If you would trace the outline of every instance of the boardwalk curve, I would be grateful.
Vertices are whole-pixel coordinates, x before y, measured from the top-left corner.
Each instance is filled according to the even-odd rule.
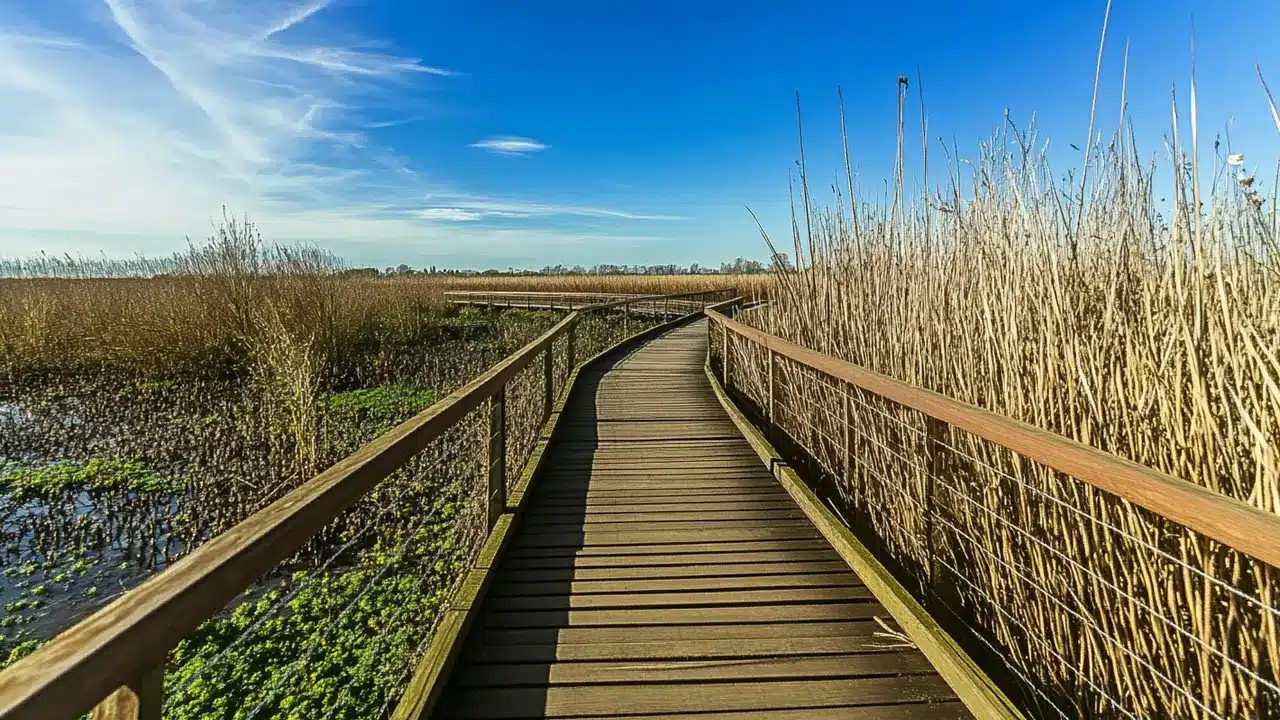
[[[705,320],[672,330],[642,346],[587,367],[565,409],[560,432],[511,543],[502,558],[433,715],[439,718],[617,717],[646,715],[716,717],[818,718],[822,717],[959,718],[971,715],[920,652],[884,631],[893,625],[887,612],[765,467],[719,403],[703,371],[707,347]]]

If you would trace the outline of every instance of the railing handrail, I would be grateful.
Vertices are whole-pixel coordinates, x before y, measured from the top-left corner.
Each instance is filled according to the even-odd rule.
[[[1231,548],[1270,565],[1280,567],[1280,517],[1235,498],[1029,424],[893,378],[797,344],[748,325],[709,308],[705,312],[709,319],[773,352],[842,381],[949,424],[1135,504]]]
[[[120,687],[133,683],[164,661],[170,649],[303,545],[342,512],[470,412],[501,390],[507,381],[534,362],[537,355],[579,323],[584,313],[624,304],[676,296],[645,296],[588,306],[570,313],[552,328],[442,400],[371,441],[278,500],[210,540],[84,620],[56,635],[35,652],[0,672],[0,717],[75,717]],[[679,294],[683,296],[721,291]]]
[[[728,288],[714,290],[692,291],[682,293],[670,294],[641,295],[626,297],[592,306],[592,310],[606,309],[626,304],[662,300],[677,300],[695,296],[703,296],[711,293],[730,292],[732,290]]]
[[[611,298],[637,296],[633,293],[578,292],[534,291],[510,290],[447,290],[442,293],[448,295],[511,296],[565,297],[571,296],[578,297],[607,297]]]
[[[501,298],[536,297],[563,298],[607,298],[607,301],[591,306],[584,306],[580,309],[598,309],[632,302],[677,299],[704,295],[717,292],[729,292],[731,288],[691,291],[669,294],[648,294],[572,292],[524,291],[494,291],[474,290],[444,291],[444,295],[457,295]]]

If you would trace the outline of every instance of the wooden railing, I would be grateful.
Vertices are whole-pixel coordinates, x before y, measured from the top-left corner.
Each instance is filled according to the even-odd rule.
[[[510,382],[525,370],[543,372],[543,418],[550,414],[557,382],[553,357],[558,340],[563,342],[565,377],[578,362],[651,325],[734,295],[732,290],[617,299],[572,312],[543,335],[441,401],[374,440],[262,510],[209,541],[98,612],[50,640],[36,652],[0,672],[0,719],[73,718],[92,709],[96,718],[160,718],[167,655],[178,643],[305,545],[318,532],[467,415],[486,405],[489,419],[486,502],[490,530],[507,503],[507,389]],[[609,324],[613,330],[587,338],[578,333],[584,322]]]
[[[668,295],[643,295],[608,293],[574,293],[507,291],[446,291],[443,297],[452,304],[480,306],[492,308],[513,308],[569,311],[595,306],[610,306],[624,303],[634,313],[666,315],[675,312],[701,309],[696,299],[701,293],[692,293]]]
[[[1038,704],[1088,697],[1122,716],[1237,717],[1280,701],[1274,666],[1263,658],[1278,647],[1275,592],[1280,589],[1280,517],[1223,494],[1033,426],[819,353],[709,309],[709,363],[730,395],[747,408],[789,459],[809,469],[810,480],[855,529],[871,536],[903,572],[914,575],[926,606],[960,624],[969,619],[987,654],[1005,654],[1009,673],[1032,678]],[[1125,696],[1125,682],[1149,685]]]
[[[468,290],[464,291],[445,291],[444,298],[453,304],[472,305],[500,308],[516,308],[558,310],[569,311],[639,296],[630,294],[614,293],[563,292],[545,291],[503,291]]]
[[[1272,566],[1280,566],[1280,517],[1209,489],[1028,424],[953,399],[808,349],[710,310],[707,315],[721,330],[723,338],[729,332],[759,345],[772,356],[782,356],[848,384],[923,413],[936,420],[971,433],[1144,508]]]

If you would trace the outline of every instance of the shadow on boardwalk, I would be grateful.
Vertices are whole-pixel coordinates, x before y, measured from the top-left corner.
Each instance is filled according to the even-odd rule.
[[[670,332],[632,352],[608,358],[583,376],[566,409],[566,422],[514,540],[503,560],[436,713],[436,717],[503,718],[610,716],[819,718],[823,717],[962,718],[970,716],[920,653],[879,636],[874,616],[889,616],[772,478],[719,405],[704,376],[705,324],[697,323]]]

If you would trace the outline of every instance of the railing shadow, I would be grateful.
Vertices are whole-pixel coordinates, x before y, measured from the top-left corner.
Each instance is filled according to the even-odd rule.
[[[450,689],[435,716],[451,716],[457,711],[458,693],[466,692],[468,712],[492,712],[503,717],[542,717],[553,685],[552,666],[560,656],[563,633],[581,625],[573,607],[573,581],[578,568],[599,565],[600,559],[584,552],[589,508],[592,501],[591,478],[600,447],[598,400],[604,376],[639,349],[634,347],[615,350],[581,373],[564,408],[565,415],[547,461],[534,486],[510,547],[504,553],[450,684]]]

